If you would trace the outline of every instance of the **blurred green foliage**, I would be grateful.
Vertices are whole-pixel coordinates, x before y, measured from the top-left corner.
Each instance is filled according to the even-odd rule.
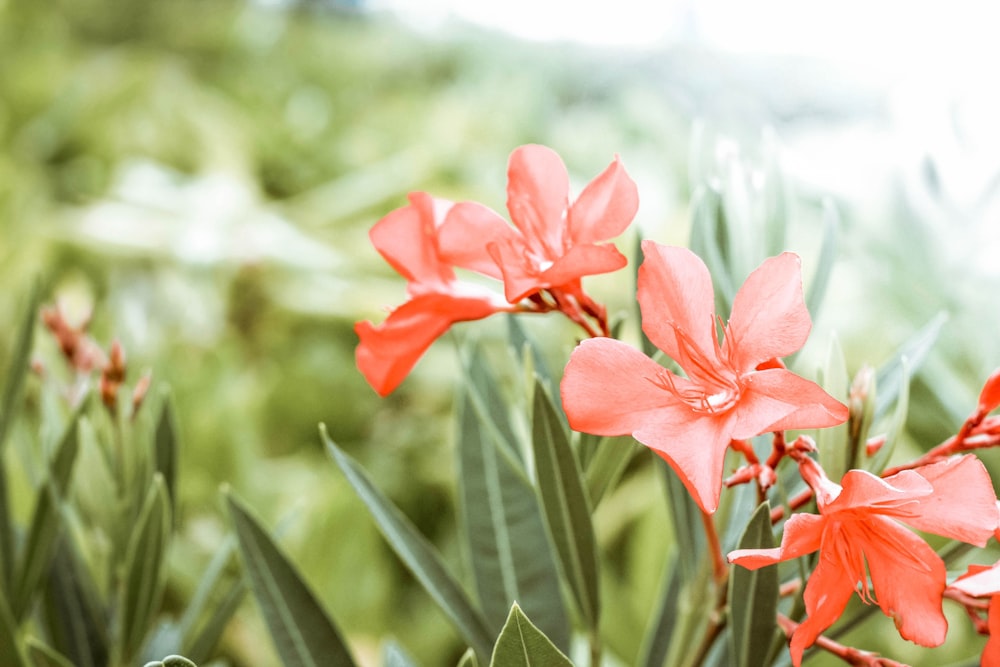
[[[464,650],[447,621],[395,559],[320,447],[315,424],[325,422],[332,440],[358,458],[383,490],[455,564],[459,563],[452,400],[459,366],[453,339],[497,337],[500,325],[472,323],[435,346],[397,393],[380,401],[353,367],[354,320],[381,317],[383,307],[403,299],[403,285],[367,244],[367,228],[415,188],[458,199],[476,199],[503,211],[504,162],[512,147],[535,140],[559,150],[574,175],[596,173],[618,152],[641,186],[643,236],[684,243],[689,189],[714,176],[712,139],[693,139],[689,124],[699,111],[671,75],[685,60],[587,50],[562,44],[524,44],[472,29],[423,35],[382,16],[221,0],[0,0],[0,321],[12,323],[34,277],[42,280],[46,301],[62,300],[71,312],[94,311],[93,334],[102,343],[121,338],[132,369],[152,369],[154,381],[172,388],[181,443],[177,535],[165,600],[182,606],[227,532],[217,488],[227,482],[281,532],[281,542],[343,628],[359,660],[373,664],[388,628],[420,664],[456,663]],[[942,310],[952,317],[913,388],[911,403],[942,408],[911,412],[909,451],[938,443],[973,407],[980,382],[1000,361],[995,283],[955,258],[941,258],[940,237],[954,234],[909,205],[904,193],[880,214],[890,221],[873,232],[872,212],[844,201],[840,251],[806,368],[819,368],[831,331],[837,331],[852,373],[863,363],[878,365],[908,336]],[[663,503],[646,457],[639,457],[597,512],[597,537],[605,571],[600,595],[618,611],[603,618],[609,647],[629,662],[638,648],[664,564]],[[255,609],[247,603],[225,636],[220,655],[233,665],[258,664],[271,650]],[[807,267],[819,250],[820,197],[804,192],[793,198],[788,246],[803,253]],[[552,368],[560,369],[575,333],[547,321],[527,323],[550,348]],[[596,278],[595,291],[616,313],[634,307],[627,277]],[[0,349],[10,350],[15,326],[0,327]]]

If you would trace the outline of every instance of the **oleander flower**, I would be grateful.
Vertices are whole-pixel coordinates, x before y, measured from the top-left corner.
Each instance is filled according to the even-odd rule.
[[[749,276],[736,295],[721,343],[718,336],[711,277],[704,263],[690,250],[643,241],[644,260],[638,274],[638,294],[643,330],[650,340],[684,371],[685,376],[677,375],[625,343],[607,338],[586,339],[574,350],[567,365],[561,387],[564,407],[572,429],[602,435],[631,435],[669,462],[704,512],[715,512],[720,497],[725,451],[733,439],[747,439],[766,432],[833,426],[847,420],[848,409],[816,384],[785,369],[776,359],[797,351],[805,343],[812,324],[803,298],[799,258],[790,252],[768,259]]]
[[[981,667],[1000,667],[1000,561],[992,566],[970,564],[966,573],[953,582],[950,587],[972,597],[988,597],[987,626],[989,637],[984,647],[981,659]]]
[[[743,549],[729,553],[728,560],[751,570],[819,551],[818,561],[806,584],[804,595],[807,617],[792,634],[790,647],[793,663],[799,667],[804,650],[837,620],[856,590],[865,603],[875,602],[894,621],[901,636],[922,646],[938,646],[944,641],[948,625],[941,606],[946,583],[946,569],[942,560],[925,541],[900,524],[983,547],[996,529],[998,519],[996,499],[991,480],[982,462],[968,454],[899,473],[883,479],[862,470],[848,470],[839,485],[828,479],[815,461],[806,457],[799,459],[800,473],[813,489],[820,514],[797,513],[786,521],[780,546],[772,549]]]
[[[360,341],[355,354],[357,366],[371,386],[382,396],[386,396],[398,386],[432,343],[456,322],[481,319],[500,311],[509,311],[514,309],[499,293],[474,283],[458,280],[453,269],[460,260],[476,260],[474,247],[464,248],[464,258],[452,257],[440,247],[438,235],[452,203],[418,191],[409,195],[410,204],[386,215],[368,232],[373,245],[392,267],[407,280],[408,300],[391,312],[378,327],[367,321],[357,322],[355,329]],[[489,261],[485,246],[480,246],[480,254]]]

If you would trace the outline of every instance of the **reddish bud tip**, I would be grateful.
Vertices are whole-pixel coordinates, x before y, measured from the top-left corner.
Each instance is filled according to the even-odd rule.
[[[885,434],[870,437],[866,442],[866,457],[873,457],[885,444],[887,439]]]
[[[997,408],[1000,404],[1000,367],[989,376],[984,385],[980,395],[977,410],[980,414],[985,415]]]

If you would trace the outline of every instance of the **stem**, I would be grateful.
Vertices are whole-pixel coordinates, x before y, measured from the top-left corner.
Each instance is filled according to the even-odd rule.
[[[720,541],[715,526],[712,515],[702,510],[701,516],[706,535],[708,549],[711,555],[713,564],[713,574],[715,583],[720,586],[724,586],[728,577],[728,565],[723,555]]]
[[[600,638],[596,629],[592,629],[589,633],[590,657],[590,663],[591,667],[599,667],[601,663],[602,648]]]
[[[843,645],[825,636],[821,635],[815,640],[814,645],[825,650],[851,665],[858,667],[908,667],[902,663],[886,658],[881,657],[874,653]],[[777,617],[777,624],[789,639],[800,624],[778,612]]]

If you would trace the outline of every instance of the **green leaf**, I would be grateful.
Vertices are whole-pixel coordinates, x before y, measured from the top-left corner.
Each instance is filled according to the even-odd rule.
[[[890,407],[898,398],[904,381],[909,385],[910,375],[903,373],[904,359],[911,374],[920,367],[939,335],[949,315],[942,311],[935,315],[931,320],[900,347],[889,361],[879,367],[876,377],[877,392],[875,414],[876,420],[885,415]]]
[[[827,199],[823,201],[823,237],[815,270],[806,297],[807,308],[815,321],[819,312],[828,287],[837,253],[837,244],[839,221],[839,213],[831,200]]]
[[[416,663],[407,653],[399,643],[393,640],[389,640],[382,646],[382,667],[416,667]]]
[[[103,608],[103,603],[92,574],[83,563],[81,558],[70,541],[63,537],[59,541],[49,570],[41,608],[41,615],[49,644],[68,658],[75,667],[105,667],[109,661],[109,643],[107,633],[108,620]]]
[[[817,434],[817,446],[820,465],[832,480],[840,480],[843,475],[851,466],[853,455],[849,434],[848,422],[833,427],[820,429]],[[845,357],[836,335],[831,337],[822,379],[822,387],[833,397],[842,402],[847,402],[850,382]]]
[[[201,625],[197,633],[192,635],[185,645],[185,652],[193,661],[201,662],[209,659],[214,651],[226,627],[241,605],[246,592],[246,585],[241,580],[232,583],[216,604],[211,607],[211,614]]]
[[[185,655],[195,662],[202,662],[209,659],[225,628],[242,601],[247,588],[242,578],[231,582],[221,595],[212,596],[222,580],[227,565],[235,554],[236,538],[230,534],[213,556],[177,626],[178,633],[181,638],[181,646]],[[209,618],[202,620],[202,616],[207,612]]]
[[[892,455],[904,432],[909,408],[909,393],[911,374],[908,359],[904,356],[900,361],[900,371],[899,387],[896,404],[891,423],[885,435],[885,441],[881,448],[866,463],[864,467],[873,473],[878,474],[887,467]],[[876,393],[876,401],[880,397]]]
[[[260,523],[234,495],[227,493],[228,506],[249,585],[260,608],[278,654],[286,667],[327,667],[354,666],[354,661],[338,629],[292,563],[272,540]]]
[[[659,457],[655,457],[656,464],[662,468],[667,496],[669,513],[678,550],[678,565],[687,581],[695,577],[707,558],[704,531],[700,509],[672,467]]]
[[[716,312],[729,312],[736,292],[736,287],[732,273],[732,258],[729,254],[730,243],[728,225],[720,196],[716,191],[706,186],[700,186],[693,192],[691,199],[692,221],[690,239],[690,247],[705,263],[713,280],[716,302]]]
[[[473,348],[467,364],[465,376],[467,380],[465,384],[470,401],[480,419],[482,427],[490,431],[490,437],[507,451],[522,469],[524,454],[519,446],[520,439],[517,435],[511,413],[510,401],[499,391],[500,384],[490,371],[479,348]],[[508,606],[504,606],[504,614],[501,618],[505,617]]]
[[[575,600],[590,630],[597,632],[600,609],[597,551],[589,501],[586,494],[581,474],[562,423],[544,387],[540,383],[535,386],[533,413],[533,448],[538,485],[544,511],[562,567]]]
[[[164,391],[160,411],[156,422],[154,444],[154,470],[158,472],[163,476],[170,501],[172,510],[176,502],[176,484],[179,454],[177,436],[177,431],[172,403],[168,392]]]
[[[58,507],[67,493],[78,449],[78,421],[80,414],[79,410],[74,414],[61,439],[49,467],[49,476],[38,489],[33,513],[25,547],[16,565],[11,598],[11,606],[15,619],[22,621],[30,609],[31,604],[44,576],[48,572],[62,529],[62,518]]]
[[[765,567],[753,571],[735,565],[731,570],[729,582],[730,626],[731,650],[735,667],[754,667],[765,664],[768,657],[776,627],[775,618],[778,600],[778,567]],[[738,549],[769,549],[774,547],[769,503],[765,502],[759,505],[753,514],[739,542]]]
[[[636,665],[640,667],[662,667],[668,655],[680,613],[678,607],[681,597],[682,583],[682,569],[676,566],[676,557],[666,560],[666,569],[658,606],[645,632],[640,649],[640,658]]]
[[[471,648],[466,650],[456,667],[478,667],[479,663],[477,659],[476,654]]]
[[[496,432],[485,423],[490,418],[479,411],[471,388],[458,396],[458,425],[459,488],[462,536],[466,539],[480,605],[495,634],[503,624],[512,602],[519,600],[561,647],[569,644],[569,627],[562,601],[559,576],[534,488],[521,468],[509,453],[510,448],[497,443]]]
[[[496,642],[490,663],[492,667],[573,667],[571,662],[529,619],[515,601]]]
[[[480,610],[474,606],[465,592],[448,570],[435,550],[413,525],[373,484],[359,465],[331,441],[326,432],[325,425],[321,425],[320,432],[327,449],[358,495],[368,508],[385,539],[456,627],[462,637],[484,660],[492,653],[493,637]]]
[[[124,662],[132,661],[139,653],[142,643],[153,624],[163,594],[164,570],[170,539],[170,502],[167,498],[167,489],[162,475],[154,474],[125,553],[124,569],[119,596],[119,620],[121,632],[119,639],[119,655]]]
[[[535,372],[542,378],[544,386],[551,387],[553,376],[547,365],[536,341],[528,335],[514,314],[508,314],[506,319],[508,324],[508,338],[511,349],[522,358],[522,363],[529,363],[527,358],[530,357],[530,362]]]
[[[15,667],[29,667],[21,647],[17,624],[4,596],[0,595],[0,665]]]
[[[29,661],[34,667],[74,667],[72,663],[64,656],[54,649],[34,637],[30,637],[26,640],[25,645]]]
[[[629,437],[604,437],[598,439],[586,465],[585,481],[587,490],[587,494],[591,501],[593,510],[597,507],[607,491],[613,488],[639,449],[635,445],[635,441]]]

